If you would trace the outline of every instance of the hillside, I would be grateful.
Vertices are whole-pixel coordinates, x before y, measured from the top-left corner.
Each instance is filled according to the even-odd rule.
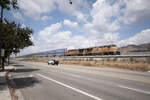
[[[119,48],[119,50],[121,53],[134,52],[150,52],[150,43],[146,43],[148,44],[135,45],[130,45],[123,47]]]

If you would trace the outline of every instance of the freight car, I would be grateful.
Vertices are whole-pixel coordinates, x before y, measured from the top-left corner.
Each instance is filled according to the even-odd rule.
[[[56,49],[58,50],[54,50],[48,51],[43,53],[44,56],[63,56],[67,53],[67,49]]]
[[[78,49],[68,50],[66,54],[66,56],[78,56],[93,55],[118,55],[121,53],[118,51],[118,47],[115,45],[109,45],[105,46],[101,46],[88,48]]]

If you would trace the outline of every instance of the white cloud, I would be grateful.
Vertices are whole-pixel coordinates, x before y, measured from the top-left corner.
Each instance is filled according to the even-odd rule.
[[[150,0],[118,0],[114,1],[108,0],[97,0],[93,5],[91,12],[92,21],[85,24],[84,25],[82,30],[86,33],[86,36],[90,36],[90,38],[95,39],[99,39],[97,38],[104,40],[102,41],[106,41],[109,40],[105,37],[108,33],[110,37],[111,36],[112,36],[116,38],[115,40],[117,40],[121,34],[118,34],[117,31],[125,26],[126,27],[130,24],[138,23],[143,20],[148,19],[150,16],[150,12],[149,8]],[[121,23],[125,24],[124,25],[123,27]],[[109,43],[107,42],[106,42],[104,43]],[[102,39],[104,38],[105,40]],[[111,38],[110,40],[112,40]],[[104,44],[103,42],[102,44]]]
[[[150,6],[150,0],[126,0],[123,2],[121,3],[123,4],[127,7],[124,9],[123,8],[124,17],[123,15],[120,19],[126,24],[138,23],[143,20],[148,19],[149,19],[150,15],[149,4]]]
[[[31,46],[29,47],[28,47],[20,51],[21,52],[16,55],[18,56],[27,55],[28,54],[37,53],[38,50],[38,53],[40,49],[36,46]]]
[[[108,32],[112,32],[118,30],[120,27],[119,23],[117,23],[119,22],[115,20],[117,19],[114,19],[112,20],[113,17],[119,16],[119,4],[110,5],[108,1],[107,3],[106,0],[100,0],[96,1],[93,5],[93,8],[91,12],[91,17],[92,15],[93,20],[91,24],[92,24],[94,29],[98,31],[103,33]]]
[[[56,6],[55,5],[53,2],[55,0],[19,0],[19,4],[18,2],[20,8],[23,10],[24,10],[25,14],[26,15],[30,17],[34,17],[32,18],[37,19],[39,18],[41,14],[50,12],[50,11],[54,10]]]
[[[65,19],[63,23],[65,25],[71,27],[77,28],[78,27],[78,23],[76,22],[75,22]]]
[[[124,46],[133,44],[137,45],[146,43],[150,43],[150,29],[146,29],[144,30],[139,33],[138,33],[135,35],[127,39],[119,41],[118,44],[120,46]]]
[[[23,24],[22,23],[21,28],[25,28],[26,26],[27,25]]]
[[[85,34],[77,35],[74,36],[71,31],[64,31],[60,30],[63,26],[62,27],[61,23],[57,23],[52,25],[48,27],[47,27],[39,32],[38,39],[37,39],[39,42],[38,46],[40,47],[40,50],[44,51],[48,50],[64,48],[72,49],[79,48],[84,48],[94,46],[98,46],[106,44],[111,44],[116,43],[119,36],[118,33],[106,33],[102,36],[99,38],[92,38],[92,35],[89,35],[88,38]]]
[[[36,20],[40,18],[41,14],[46,14],[52,11],[57,8],[59,8],[57,9],[64,13],[67,13],[69,15],[76,16],[77,19],[81,21],[86,21],[86,15],[82,13],[82,10],[86,9],[90,9],[88,8],[88,4],[86,0],[74,0],[72,6],[69,2],[69,0],[19,0],[19,4],[18,2],[20,8],[26,13],[24,14],[30,17],[32,17]]]
[[[40,40],[44,40],[48,41],[49,37],[53,34],[55,34],[61,27],[61,23],[57,23],[52,25],[48,27],[46,27],[43,31],[42,29],[39,33],[39,38]]]
[[[12,13],[14,17],[15,18],[19,20],[24,21],[24,19],[21,13],[12,11]]]
[[[76,17],[78,21],[82,21],[86,22],[87,20],[87,15],[84,13],[83,12],[84,10],[89,11],[90,10],[89,5],[87,1],[88,0],[75,0],[71,1],[74,3],[71,5],[69,4],[69,0],[55,0],[55,1],[58,5],[58,9],[62,12],[67,13],[65,14],[71,15]]]
[[[42,21],[51,20],[53,18],[50,16],[42,16],[41,19]]]
[[[31,36],[31,40],[34,44],[34,46],[31,46],[24,49],[23,48],[19,54],[18,52],[18,56],[29,54],[34,53],[38,53],[36,52],[40,50],[40,47],[37,45],[39,44],[38,41],[33,37],[35,36]]]
[[[108,0],[97,0],[93,5],[91,12],[92,21],[85,24],[91,24],[91,29],[100,33],[110,33],[115,32],[124,27],[122,25],[123,23],[125,26],[129,24],[133,24],[138,23],[142,21],[150,18],[150,9],[149,11],[150,0],[118,0],[114,1]]]

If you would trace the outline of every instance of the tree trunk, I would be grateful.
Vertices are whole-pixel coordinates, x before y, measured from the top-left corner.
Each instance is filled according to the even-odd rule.
[[[2,6],[1,11],[1,24],[3,21],[3,14],[4,8]]]
[[[4,65],[5,59],[6,58],[2,57],[2,70],[5,70]]]
[[[10,63],[10,56],[8,56],[8,67]]]
[[[3,7],[1,7],[1,18],[0,18],[0,54],[1,54],[2,44],[3,44],[3,40],[2,37],[3,37],[2,28],[3,26],[2,26],[2,23],[3,23],[3,11],[4,11],[4,8]],[[0,64],[2,65],[2,70],[4,70],[4,57],[1,57],[0,62],[1,62]],[[1,55],[0,56],[1,56]]]

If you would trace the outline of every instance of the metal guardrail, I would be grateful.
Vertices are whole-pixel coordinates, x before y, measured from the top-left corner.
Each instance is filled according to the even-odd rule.
[[[100,55],[98,56],[60,56],[60,58],[128,58],[132,57],[137,58],[145,58],[150,57],[150,55]]]

